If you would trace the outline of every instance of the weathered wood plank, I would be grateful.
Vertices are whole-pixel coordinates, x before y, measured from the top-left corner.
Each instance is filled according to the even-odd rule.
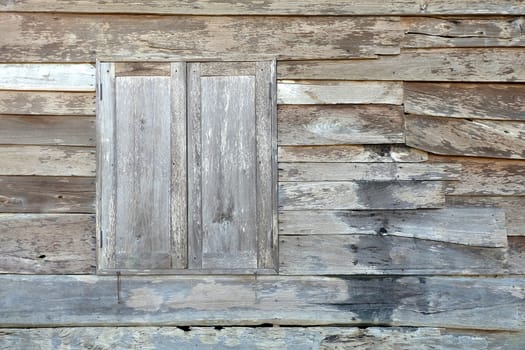
[[[277,91],[278,97],[277,104],[386,104],[401,105],[403,100],[403,94],[402,83],[398,82],[358,81],[334,82],[289,82],[283,81],[278,84]]]
[[[455,48],[453,49],[404,49],[400,55],[391,57],[381,57],[375,60],[344,60],[322,61],[304,61],[300,62],[288,61],[280,61],[278,67],[278,79],[366,80],[425,81],[496,82],[525,82],[525,67],[522,63],[525,59],[525,52],[520,48]]]
[[[2,312],[2,326],[7,327],[118,325],[227,325],[271,323],[289,325],[315,325],[334,324],[347,325],[372,324],[462,328],[467,329],[523,330],[525,323],[525,281],[520,278],[403,277],[324,277],[254,276],[198,277],[194,276],[136,277],[121,276],[118,291],[116,278],[112,276],[38,276],[4,275],[0,277],[0,308]]]
[[[120,76],[171,76],[171,63],[167,62],[163,63],[159,62],[119,62],[115,64],[115,76],[119,77]]]
[[[516,274],[523,275],[525,272],[525,237],[509,237],[508,243],[509,245],[509,254],[508,256],[509,270],[511,274]]]
[[[392,236],[350,235],[301,235],[299,236],[281,236],[279,250],[280,273],[290,275],[333,275],[337,274],[348,275],[355,274],[378,275],[389,274],[412,275],[425,274],[460,275],[499,274],[509,273],[506,258],[506,249],[500,248],[473,247],[434,241]]]
[[[522,31],[523,21],[523,17],[473,18],[459,18],[455,17],[447,18],[431,18],[403,17],[401,23],[405,31],[405,35],[402,44],[403,47],[411,48],[474,47],[520,47],[525,46],[525,37]]]
[[[9,34],[0,37],[0,62],[92,62],[96,59],[107,61],[111,60],[130,61],[215,59],[226,60],[254,60],[280,58],[300,58],[305,59],[375,57],[379,54],[398,54],[402,33],[398,17],[342,17],[335,22],[332,17],[284,17],[236,16],[232,17],[210,16],[153,16],[37,13],[0,13],[0,31]]]
[[[416,0],[399,0],[387,2],[373,2],[365,0],[354,0],[350,2],[346,0],[317,1],[313,0],[272,0],[261,3],[254,1],[239,2],[206,0],[186,1],[173,2],[168,0],[151,0],[147,2],[137,2],[132,0],[109,2],[101,0],[90,0],[79,2],[72,0],[56,0],[51,3],[45,0],[16,0],[0,4],[0,12],[49,12],[112,13],[155,14],[229,15],[330,15],[334,16],[349,15],[500,15],[504,14],[519,15],[525,13],[525,6],[520,1],[512,0],[494,0],[490,1],[474,0],[451,1],[447,0],[434,0],[430,2],[423,2]]]
[[[339,146],[282,146],[278,148],[279,162],[353,162],[362,163],[379,162],[383,163],[387,162],[423,162],[427,160],[428,156],[426,152],[407,147],[404,145],[343,145]]]
[[[518,84],[478,84],[448,83],[404,83],[404,107],[406,113],[424,115],[463,118],[505,120],[516,120],[525,121],[525,86]]]
[[[95,67],[90,64],[24,64],[10,64],[0,64],[0,90],[64,91],[95,91]]]
[[[443,164],[409,163],[405,164],[399,163],[279,163],[279,181],[370,181],[423,180],[458,180],[461,173],[461,164]]]
[[[377,349],[432,350],[522,350],[525,346],[525,334],[521,332],[491,332],[439,329],[441,328],[389,327],[352,328],[348,327],[228,327],[221,329],[210,327],[192,327],[186,330],[176,327],[77,327],[75,328],[33,328],[27,329],[13,328],[0,330],[0,350],[10,350],[18,348],[35,349],[50,349],[54,347],[66,350],[93,348],[104,350],[126,350],[134,347],[152,350],[189,349],[203,349],[211,347],[216,350],[224,350],[233,348],[271,350],[275,349],[290,350],[294,349],[331,350],[353,349],[368,350]]]
[[[78,146],[95,146],[96,142],[95,117],[63,116],[42,116],[20,115],[0,115],[0,143],[6,145],[55,145]]]
[[[0,214],[0,273],[59,274],[82,274],[94,272],[96,260],[95,247],[95,216],[86,214]]]
[[[95,185],[94,178],[70,177],[45,177],[23,176],[0,176],[0,212],[9,213],[94,213]]]
[[[22,91],[0,91],[0,114],[43,115],[95,115],[95,92],[44,92]]]
[[[461,195],[459,196],[446,196],[446,205],[454,208],[455,209],[466,207],[473,207],[477,210],[484,208],[499,208],[503,210],[505,214],[506,228],[508,236],[525,236],[525,216],[523,213],[525,206],[525,196],[518,197],[506,196],[469,196]]]
[[[525,121],[495,121],[472,119],[459,119],[410,115],[405,115],[406,135],[406,145],[430,152],[445,155],[460,155],[486,157],[518,159],[525,159]]]
[[[404,143],[404,118],[402,106],[393,106],[387,105],[383,106],[371,105],[358,106],[350,105],[336,105],[332,106],[322,105],[301,106],[295,105],[281,105],[278,109],[278,141],[280,145],[321,145],[344,144],[361,144]],[[281,99],[286,99],[286,96],[280,96]]]
[[[494,247],[507,247],[507,232],[505,224],[505,214],[503,210],[498,208],[472,208],[434,209],[430,210],[420,209],[416,211],[412,210],[398,211],[281,211],[279,217],[279,235],[339,235],[343,234],[352,235],[372,235],[406,237],[475,246]]]
[[[51,176],[94,176],[96,164],[95,159],[95,150],[92,148],[65,146],[0,146],[0,175],[28,175]]]
[[[438,181],[404,181],[388,182],[348,181],[346,182],[281,182],[279,186],[279,208],[285,210],[320,209],[405,209],[428,208],[438,208],[443,207],[444,202],[443,183]]]

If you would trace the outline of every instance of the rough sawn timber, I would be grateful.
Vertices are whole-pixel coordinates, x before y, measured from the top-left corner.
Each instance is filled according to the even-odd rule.
[[[95,105],[96,101],[94,92],[50,92],[44,91],[40,92],[28,91],[0,91],[0,114],[38,115],[95,115]]]

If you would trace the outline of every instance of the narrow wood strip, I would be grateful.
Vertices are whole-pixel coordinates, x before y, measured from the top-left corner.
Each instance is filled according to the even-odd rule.
[[[386,82],[368,81],[366,82],[348,81],[346,82],[326,82],[322,83],[306,82],[279,82],[277,92],[277,104],[386,104],[401,105],[403,98],[402,83],[398,82]]]
[[[348,182],[281,182],[279,188],[279,207],[283,210],[324,209],[405,209],[428,208],[442,208],[444,203],[443,183],[438,181],[408,181],[388,182],[346,181]]]
[[[279,162],[352,162],[363,163],[378,162],[423,162],[427,160],[428,156],[426,152],[407,147],[404,145],[343,145],[339,146],[282,146],[278,148]]]
[[[44,92],[22,91],[0,91],[0,114],[40,115],[83,115],[90,116],[95,115],[95,92]]]
[[[55,91],[95,91],[95,67],[91,64],[16,64],[8,63],[6,64],[0,64],[0,90],[32,90]]]
[[[119,62],[115,64],[115,76],[119,77],[122,76],[171,76],[171,64],[168,62]]]
[[[86,214],[0,214],[0,273],[61,274],[85,274],[94,272],[96,262],[95,245],[95,216]]]
[[[6,145],[55,145],[78,146],[95,146],[96,142],[95,117],[63,116],[42,116],[20,115],[0,115],[0,143]]]
[[[95,182],[94,178],[75,177],[48,177],[26,176],[0,176],[0,212],[5,213],[94,213],[95,187]]]
[[[490,208],[455,207],[453,208],[424,210],[365,211],[281,211],[279,217],[279,235],[328,235],[332,234],[393,236],[413,238],[460,244],[470,246],[493,247],[507,247],[507,234],[504,210],[497,208]]]
[[[412,115],[405,115],[406,135],[406,145],[430,152],[445,155],[459,155],[516,159],[525,159],[525,123],[516,121],[492,121],[472,119],[458,119]]]
[[[0,175],[28,175],[51,176],[95,176],[96,161],[95,160],[95,150],[92,148],[64,146],[0,146]]]
[[[42,276],[1,275],[0,280],[2,323],[4,327],[32,327],[145,325],[225,325],[270,323],[288,325],[322,325],[328,324],[350,325],[377,324],[474,329],[522,331],[525,325],[525,282],[522,278],[408,277],[362,277],[238,276],[209,277],[201,276],[169,276],[133,277],[121,276],[118,291],[116,278],[112,276]],[[471,297],[474,290],[476,297]]]

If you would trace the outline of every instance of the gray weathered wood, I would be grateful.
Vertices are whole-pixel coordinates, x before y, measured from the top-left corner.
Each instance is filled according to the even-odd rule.
[[[73,177],[60,177],[16,176],[0,176],[0,212],[15,213],[94,213],[95,187],[95,182],[94,178]]]
[[[43,0],[16,0],[0,4],[0,12],[59,12],[104,13],[167,14],[218,15],[327,15],[336,16],[359,15],[499,15],[507,14],[512,15],[522,15],[525,11],[525,6],[520,0],[493,0],[489,1],[471,0],[452,1],[448,0],[434,0],[430,2],[424,2],[416,0],[399,0],[387,2],[378,2],[366,0],[351,1],[343,0],[318,1],[314,0],[272,0],[262,3],[250,1],[244,2],[204,0],[174,2],[167,0],[153,0],[138,3],[131,0],[115,2],[109,2],[102,0],[91,0],[79,2],[72,0],[57,0],[50,2]]]
[[[277,88],[278,104],[386,104],[401,105],[403,100],[403,91],[401,82],[354,81],[340,82],[292,82],[283,81],[278,84]]]
[[[447,155],[460,155],[486,157],[520,159],[525,159],[525,123],[518,121],[495,121],[421,116],[415,115],[406,115],[405,119],[406,131],[406,145],[433,153]]]
[[[37,91],[41,90],[56,91],[95,91],[95,67],[90,64],[21,64],[5,63],[0,65],[0,90],[30,90]]]
[[[523,275],[525,272],[525,237],[521,237],[513,236],[514,237],[509,237],[508,242],[509,246],[508,259],[509,270],[511,274]]]
[[[475,196],[477,195],[471,196],[459,195],[461,196],[446,196],[446,200],[447,206],[453,207],[455,209],[466,207],[473,207],[479,210],[482,208],[499,208],[504,211],[506,223],[505,225],[508,236],[525,236],[525,215],[522,214],[525,207],[525,196]]]
[[[437,81],[492,82],[525,82],[525,67],[522,63],[525,59],[525,52],[519,48],[455,48],[451,49],[404,49],[399,56],[381,57],[375,60],[344,60],[322,61],[280,61],[278,67],[278,79],[369,80]]]
[[[353,274],[380,275],[388,274],[409,275],[429,274],[454,275],[503,274],[508,272],[505,248],[473,247],[462,245],[411,238],[375,235],[302,235],[300,236],[281,236],[279,251],[280,273],[290,275],[334,275],[338,274],[347,275]]]
[[[407,147],[403,145],[343,145],[339,146],[282,146],[278,148],[279,162],[347,162],[362,163],[379,162],[383,163],[396,162],[423,162],[427,160],[428,156],[426,152]]]
[[[430,18],[404,17],[401,22],[405,32],[402,47],[419,48],[462,47],[520,47],[525,46],[525,37],[523,34],[523,17],[483,18]]]
[[[91,117],[67,116],[48,116],[14,115],[0,115],[0,143],[13,145],[17,144],[22,145],[58,145],[81,146],[95,146],[95,140],[96,136],[95,127],[95,118]]]
[[[93,148],[64,146],[17,146],[0,146],[0,175],[30,175],[53,176],[95,176],[95,151]]]
[[[118,325],[252,325],[266,322],[287,325],[318,325],[333,324],[348,325],[373,324],[460,328],[464,329],[511,330],[522,331],[525,325],[525,283],[522,278],[408,277],[334,277],[248,276],[198,277],[194,276],[136,277],[121,276],[118,290],[116,277],[110,276],[37,276],[3,275],[0,279],[0,308],[2,312],[2,326],[7,327]]]
[[[116,189],[116,223],[115,230],[116,268],[121,269],[171,269],[170,215],[171,133],[171,79],[167,77],[117,77],[115,84],[115,103],[116,107],[115,131]],[[109,117],[102,114],[102,118]]]
[[[385,181],[408,180],[458,180],[461,173],[461,164],[455,164],[398,163],[279,163],[279,181]]]
[[[489,119],[500,120],[518,120],[525,121],[525,86],[518,84],[478,84],[450,83],[404,83],[404,102],[405,112],[413,114],[461,118]]]
[[[171,65],[173,65],[169,62],[116,62],[115,65],[115,76],[172,76]]]
[[[82,274],[94,272],[96,260],[95,247],[95,216],[86,214],[0,214],[0,273],[57,274]]]
[[[507,233],[504,209],[490,208],[455,207],[446,209],[378,211],[281,211],[279,217],[279,235],[328,235],[333,234],[395,236],[422,239],[459,244],[470,246],[499,247],[507,247]]]
[[[67,14],[45,13],[36,14],[20,13],[0,13],[0,31],[10,33],[0,38],[0,61],[33,62],[91,62],[96,59],[105,60],[131,61],[216,59],[227,60],[254,60],[280,58],[299,58],[303,59],[373,57],[380,54],[398,54],[402,33],[398,17],[342,17],[335,22],[332,17],[285,17],[235,16],[231,17],[211,16],[150,16],[116,15],[102,16],[94,14]]]
[[[0,350],[10,350],[22,347],[28,349],[50,349],[54,347],[66,350],[93,348],[104,350],[127,350],[134,347],[151,350],[192,349],[205,349],[226,350],[231,348],[270,350],[276,349],[289,350],[297,349],[320,350],[341,350],[349,348],[363,350],[385,349],[424,350],[522,350],[525,346],[525,334],[521,332],[490,332],[459,330],[449,330],[440,328],[392,327],[375,327],[363,328],[341,327],[228,327],[221,329],[210,327],[193,327],[186,329],[167,327],[109,327],[37,328],[25,329],[13,328],[0,330]]]
[[[0,91],[0,114],[17,114],[26,115],[30,114],[39,115],[95,115],[95,93],[91,92],[44,92],[22,91]]]
[[[279,188],[279,208],[285,210],[320,209],[405,209],[428,208],[438,208],[443,207],[444,201],[443,183],[438,181],[403,181],[389,182],[347,181],[345,182],[281,182]]]
[[[320,145],[343,144],[361,144],[404,143],[404,118],[402,106],[384,106],[368,105],[364,106],[344,105],[327,106],[323,105],[306,106],[288,105],[281,105],[278,109],[279,135],[278,140],[280,145]]]

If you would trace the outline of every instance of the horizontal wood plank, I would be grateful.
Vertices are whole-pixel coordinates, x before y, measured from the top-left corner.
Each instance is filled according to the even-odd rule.
[[[278,83],[277,92],[277,103],[280,104],[381,104],[389,104],[398,105],[402,104],[403,94],[402,83],[398,82],[355,81],[337,82],[287,82],[283,81]]]
[[[44,92],[22,91],[0,91],[0,114],[42,115],[95,115],[95,108],[96,100],[94,92]]]
[[[523,17],[475,18],[460,18],[456,17],[442,18],[404,17],[401,22],[405,32],[402,46],[409,48],[457,47],[520,47],[525,46],[525,37],[523,34]]]
[[[375,57],[379,54],[399,54],[399,45],[403,35],[398,17],[342,17],[335,22],[332,17],[280,17],[240,16],[230,17],[208,16],[153,16],[38,13],[0,13],[0,31],[10,34],[0,37],[0,62],[92,62],[96,59],[103,60],[135,61],[146,60],[255,60],[279,58],[299,59]]]
[[[493,121],[473,119],[461,119],[412,115],[405,115],[406,135],[406,145],[417,148],[433,153],[445,155],[459,155],[515,159],[525,159],[525,121]]]
[[[173,2],[168,0],[152,0],[138,3],[132,0],[113,2],[101,0],[88,0],[80,2],[72,0],[56,0],[52,2],[44,0],[17,0],[0,4],[0,11],[19,12],[69,12],[92,13],[167,14],[222,15],[331,15],[335,16],[358,15],[465,15],[515,14],[519,15],[525,13],[525,6],[520,1],[510,0],[493,0],[489,1],[475,0],[464,0],[451,2],[450,0],[435,0],[423,3],[416,0],[397,0],[393,2],[373,2],[366,0],[354,0],[350,2],[343,0],[318,1],[314,0],[271,0],[261,3],[252,1],[242,2],[203,0]]]
[[[443,206],[444,202],[443,183],[438,181],[404,181],[388,182],[348,181],[346,182],[281,182],[279,186],[279,207],[283,210],[324,209],[404,209],[429,208],[439,208]]]
[[[444,350],[492,350],[496,349],[521,350],[525,347],[525,332],[488,332],[461,330],[449,330],[440,328],[390,327],[374,327],[364,328],[342,327],[227,327],[218,329],[211,327],[190,327],[183,329],[175,327],[109,327],[41,328],[22,329],[14,328],[0,330],[0,349],[5,350],[16,348],[21,344],[28,349],[49,349],[55,347],[66,350],[81,349],[92,347],[99,349],[126,350],[134,347],[153,350],[186,349],[199,349],[210,348],[224,350],[233,348],[269,350],[278,349],[286,350],[297,349],[308,349],[331,350],[350,348],[355,349],[390,349],[419,350],[423,349]]]
[[[28,175],[51,176],[95,176],[96,165],[94,148],[65,146],[0,146],[0,175]]]
[[[525,86],[520,84],[475,84],[453,83],[404,83],[404,107],[406,113],[412,114],[461,118],[525,121]]]
[[[287,163],[279,163],[279,181],[393,181],[400,180],[404,181],[411,180],[458,180],[461,173],[461,164],[453,164],[399,163]]]
[[[280,274],[295,275],[320,275],[327,274],[332,275],[339,274],[346,275],[355,274],[378,275],[389,274],[412,275],[425,274],[458,275],[503,274],[509,272],[506,263],[506,250],[502,248],[469,247],[461,245],[402,237],[361,235],[303,235],[299,236],[282,236],[279,240],[279,250]]]
[[[63,116],[42,116],[20,115],[0,115],[0,144],[7,145],[56,145],[79,146],[89,146],[94,147],[96,142],[95,117]]]
[[[95,91],[95,67],[90,64],[70,64],[66,65],[62,64],[10,64],[0,64],[0,90],[21,90],[66,91]]]
[[[471,246],[498,247],[507,247],[507,234],[504,210],[497,208],[456,208],[445,209],[380,211],[281,211],[279,215],[279,235],[286,235],[372,235],[406,237],[453,243]]]
[[[525,51],[519,48],[450,48],[448,49],[404,49],[399,56],[384,57],[374,60],[343,60],[321,61],[280,61],[278,65],[278,79],[306,79],[337,80],[420,81],[495,82],[525,82],[525,67],[522,63],[525,59]]]
[[[95,182],[94,178],[73,177],[48,177],[26,176],[0,176],[0,212],[7,213],[94,213],[95,187]]]
[[[363,163],[376,162],[423,162],[427,160],[428,156],[426,152],[407,147],[404,145],[385,145],[349,145],[327,146],[280,146],[278,149],[278,157],[280,162],[354,162]]]
[[[127,325],[229,325],[270,323],[288,325],[317,325],[334,324],[347,325],[372,324],[459,328],[466,329],[522,330],[525,325],[525,280],[518,278],[409,277],[324,277],[254,276],[198,277],[194,276],[136,277],[121,276],[118,290],[115,276],[40,276],[2,275],[0,279],[0,306],[3,326],[32,327]]]
[[[402,106],[352,105],[310,105],[306,106],[290,105],[281,105],[278,109],[278,141],[280,145],[322,145],[345,144],[359,144],[404,143],[404,118]],[[280,97],[284,99],[285,95]]]
[[[93,215],[81,214],[0,214],[0,273],[9,273],[18,274],[22,273],[39,274],[77,274],[94,273],[96,260],[95,249],[95,219]]]

